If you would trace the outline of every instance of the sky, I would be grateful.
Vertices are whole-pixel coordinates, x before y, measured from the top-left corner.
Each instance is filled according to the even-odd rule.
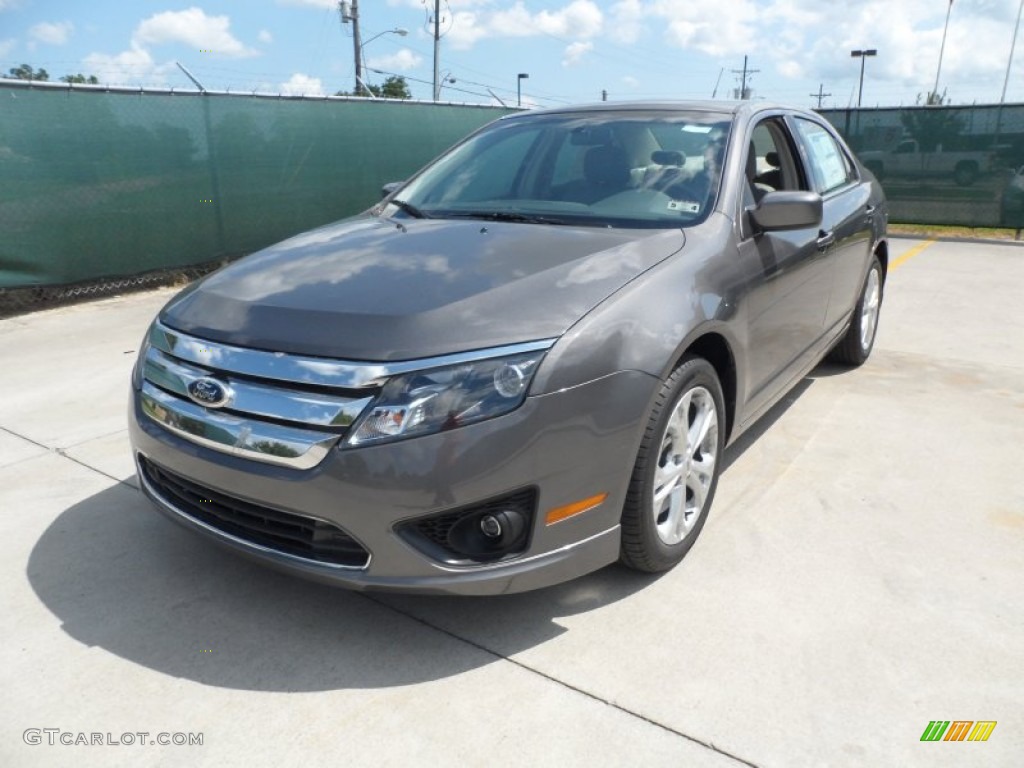
[[[934,85],[947,9],[951,13],[939,87],[954,104],[999,102],[1021,0],[832,0],[442,0],[440,58],[444,100],[475,103],[516,102],[519,81],[525,106],[547,106],[598,101],[605,90],[609,100],[732,97],[747,55],[752,97],[816,107],[820,89],[824,108],[856,105],[860,60],[850,57],[850,50],[876,48],[878,55],[865,61],[864,106],[912,105]],[[209,90],[321,95],[353,90],[354,58],[351,24],[341,24],[337,0],[0,0],[0,73],[25,63],[49,71],[52,81],[65,74],[96,75],[103,84],[195,88],[174,63],[179,61]],[[415,99],[431,99],[433,67],[432,0],[360,0],[360,24],[369,82],[381,83],[388,73],[406,76]],[[1007,103],[1024,103],[1024,34],[1017,45],[1006,96]]]

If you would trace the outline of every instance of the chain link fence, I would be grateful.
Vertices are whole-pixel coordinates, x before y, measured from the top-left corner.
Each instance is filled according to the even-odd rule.
[[[77,296],[112,292],[209,270],[209,265],[252,252],[296,233],[357,213],[378,200],[381,183],[403,179],[474,129],[511,111],[485,106],[326,97],[315,98],[118,89],[0,80],[0,307],[28,307]]]

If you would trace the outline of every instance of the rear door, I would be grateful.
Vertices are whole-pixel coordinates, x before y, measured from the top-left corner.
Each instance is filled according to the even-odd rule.
[[[822,195],[824,201],[823,236],[834,240],[834,244],[825,252],[825,264],[832,278],[824,324],[826,331],[832,331],[847,320],[857,301],[868,266],[872,243],[870,184],[860,178],[855,164],[843,144],[825,125],[804,117],[791,117],[791,122],[814,189]]]

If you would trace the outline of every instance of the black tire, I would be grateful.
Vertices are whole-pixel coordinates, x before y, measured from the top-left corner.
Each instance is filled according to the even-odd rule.
[[[622,517],[622,535],[620,561],[628,567],[645,572],[661,572],[672,568],[686,555],[700,534],[713,501],[719,477],[726,431],[724,400],[719,379],[712,365],[703,358],[688,355],[663,384],[652,408],[633,471]],[[709,429],[702,448],[692,454],[703,462],[707,461],[710,445],[714,445],[713,467],[710,472],[710,480],[696,518],[677,543],[667,544],[659,533],[659,522],[654,513],[656,471],[669,460],[667,455],[676,446],[666,443],[668,426],[678,405],[689,392],[694,402],[702,403],[705,414],[714,409],[714,435]],[[682,478],[685,518],[685,503],[692,498],[686,482],[690,475]],[[697,405],[690,405],[687,420],[700,411]]]
[[[884,291],[884,282],[882,269],[878,258],[874,257],[863,286],[847,332],[837,345],[833,348],[828,357],[829,361],[852,366],[860,366],[867,360],[871,353],[877,333],[878,322]],[[877,300],[874,323],[865,342],[863,335],[865,316],[864,309],[871,290],[873,274],[877,282]]]
[[[970,161],[966,161],[958,164],[955,169],[954,174],[954,180],[957,185],[962,186],[971,186],[978,178],[980,171],[976,163]]]

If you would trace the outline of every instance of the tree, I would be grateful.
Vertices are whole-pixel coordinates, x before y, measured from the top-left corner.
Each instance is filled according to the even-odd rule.
[[[49,73],[44,69],[34,70],[32,66],[28,64],[22,64],[20,67],[10,68],[8,78],[34,81],[49,81]]]
[[[406,99],[410,99],[412,95],[407,82],[403,76],[395,75],[387,77],[382,85],[372,84],[367,84],[367,88],[372,95],[379,98]],[[346,91],[338,91],[333,95],[340,96],[346,96],[367,97],[366,92],[361,89],[359,92],[353,93]]]
[[[408,85],[404,77],[396,75],[387,77],[380,89],[380,95],[386,98],[403,99],[410,99],[412,95]]]
[[[907,134],[916,139],[922,152],[935,152],[940,145],[947,150],[957,148],[965,126],[963,118],[958,112],[950,109],[915,109],[902,111],[900,118]],[[924,96],[918,95],[918,104],[923,99],[926,107],[939,107],[948,106],[948,99],[945,93],[930,92]]]
[[[92,75],[87,77],[80,73],[73,75],[68,75],[62,76],[59,80],[66,83],[87,84],[98,84],[99,82],[96,76]]]

